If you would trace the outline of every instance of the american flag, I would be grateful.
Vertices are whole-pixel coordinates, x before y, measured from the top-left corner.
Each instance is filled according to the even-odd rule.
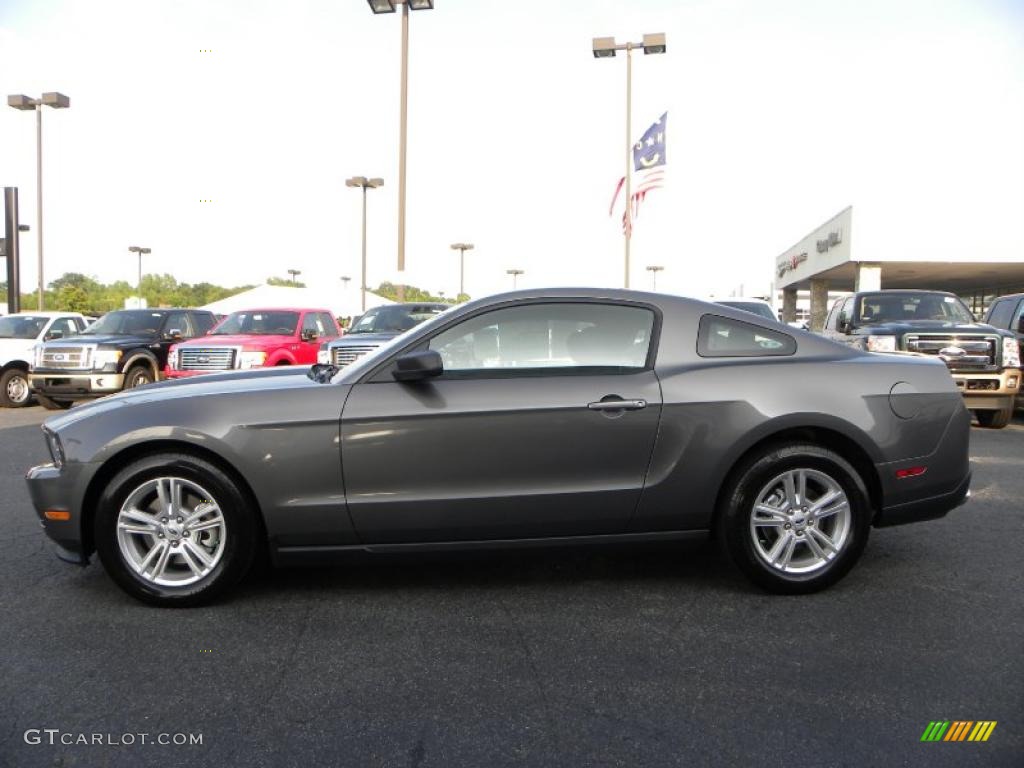
[[[665,128],[667,124],[667,111],[647,130],[633,148],[633,166],[635,171],[641,174],[631,192],[631,198],[626,204],[631,207],[624,209],[622,217],[624,234],[631,237],[632,221],[638,217],[640,206],[649,191],[662,188],[665,179],[666,151],[666,143]],[[608,215],[613,216],[616,203],[625,182],[625,177],[621,177],[617,184]]]

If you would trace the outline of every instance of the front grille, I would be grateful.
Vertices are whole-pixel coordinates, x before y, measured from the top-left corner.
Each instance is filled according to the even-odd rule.
[[[906,336],[906,351],[938,356],[953,370],[984,370],[996,367],[996,352],[999,342],[997,337],[978,336],[916,334]]]
[[[338,367],[343,367],[353,362],[360,357],[377,349],[380,345],[369,344],[371,345],[346,345],[334,347],[332,353],[332,364]]]
[[[71,346],[53,347],[45,346],[43,349],[40,367],[46,369],[90,370],[91,366],[91,357],[92,347],[86,346]]]
[[[182,347],[178,349],[179,360],[178,364],[180,370],[191,371],[206,371],[229,370],[235,368],[235,350],[230,348],[194,348]]]

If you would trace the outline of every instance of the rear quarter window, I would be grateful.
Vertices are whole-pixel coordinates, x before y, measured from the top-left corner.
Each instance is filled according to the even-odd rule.
[[[786,356],[794,354],[797,348],[796,340],[790,335],[753,324],[721,316],[707,314],[701,317],[698,330],[697,351],[701,357],[755,357]]]

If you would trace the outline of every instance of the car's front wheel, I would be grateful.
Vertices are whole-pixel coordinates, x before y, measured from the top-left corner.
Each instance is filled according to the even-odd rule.
[[[23,369],[12,368],[0,375],[0,404],[4,407],[22,407],[27,406],[31,398],[31,392],[27,375]]]
[[[733,477],[734,484],[719,521],[719,535],[725,549],[737,565],[756,583],[773,592],[791,594],[813,592],[834,584],[852,568],[864,549],[870,528],[871,506],[863,481],[853,467],[837,453],[813,444],[791,444],[772,447],[746,461]]]
[[[99,501],[94,522],[96,550],[107,572],[125,591],[144,602],[165,606],[192,606],[214,600],[241,579],[249,569],[258,544],[258,526],[254,511],[235,481],[218,467],[197,457],[173,452],[145,457],[129,465],[109,482]]]
[[[147,365],[136,365],[129,370],[125,376],[124,389],[130,389],[154,383],[155,379],[153,372]]]
[[[1011,422],[1014,411],[1013,405],[1001,410],[976,410],[975,415],[980,426],[984,428],[999,429],[1005,428]]]

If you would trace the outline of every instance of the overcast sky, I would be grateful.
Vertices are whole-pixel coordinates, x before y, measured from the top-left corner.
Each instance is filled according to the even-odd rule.
[[[968,249],[1024,260],[1024,3],[1019,0],[519,0],[435,0],[436,10],[411,13],[407,249],[407,282],[452,296],[458,289],[457,240],[477,244],[467,256],[466,291],[476,296],[510,287],[509,268],[525,269],[519,285],[621,285],[621,222],[607,211],[624,163],[624,58],[594,60],[590,47],[594,35],[639,40],[644,32],[666,32],[668,54],[634,57],[633,139],[668,110],[667,187],[647,196],[633,238],[634,286],[649,286],[645,265],[664,265],[658,289],[695,295],[767,288],[775,256],[845,206],[854,204],[854,229],[870,220],[878,236],[857,246],[910,248],[916,243],[953,255]],[[299,269],[307,282],[341,285],[341,274],[359,280],[360,193],[343,185],[347,175],[382,176],[386,186],[369,194],[369,285],[395,279],[400,16],[374,16],[363,0],[0,0],[0,89],[3,95],[57,90],[71,96],[71,109],[43,113],[46,280],[70,270],[134,282],[137,265],[128,245],[152,247],[144,271],[170,272],[183,281],[240,284]],[[22,221],[35,227],[34,117],[5,107],[0,114],[0,184],[20,187]],[[35,236],[23,236],[23,285],[36,285]]]

